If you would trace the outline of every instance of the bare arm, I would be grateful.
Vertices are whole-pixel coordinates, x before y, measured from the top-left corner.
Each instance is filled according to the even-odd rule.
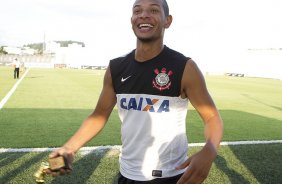
[[[116,103],[116,98],[114,90],[113,91],[112,81],[109,68],[108,68],[105,74],[102,92],[101,93],[96,107],[94,111],[87,118],[83,123],[76,133],[70,138],[64,146],[70,149],[74,152],[78,151],[82,146],[94,137],[102,130],[106,123],[114,106]]]
[[[184,168],[189,166],[182,178],[179,180],[178,184],[191,183],[202,183],[207,176],[213,161],[215,159],[223,134],[223,122],[217,109],[206,87],[205,81],[203,76],[196,64],[191,60],[189,60],[186,65],[182,81],[182,91],[181,95],[189,98],[190,101],[201,117],[204,123],[204,134],[206,141],[206,143],[202,150],[191,157],[187,161],[181,165],[178,169]]]
[[[217,151],[222,137],[223,131],[223,123],[219,113],[207,89],[204,78],[202,74],[197,66],[194,61],[190,60],[187,65],[185,71],[183,82],[183,86],[184,86],[183,90],[184,94],[188,97],[190,101],[193,106],[197,111],[201,117],[204,123],[205,127],[205,132],[204,132],[207,143],[211,143]]]
[[[81,126],[73,136],[60,148],[56,150],[49,155],[49,158],[53,158],[62,155],[69,155],[71,163],[73,161],[74,155],[81,147],[93,138],[102,130],[106,123],[112,111],[112,110],[116,103],[116,96],[113,88],[111,76],[109,67],[106,72],[104,77],[103,88],[100,95],[97,105],[95,109],[84,121]],[[69,171],[61,170],[59,174],[64,174]],[[51,174],[54,176],[58,175],[58,173],[51,173],[49,170],[49,174]]]

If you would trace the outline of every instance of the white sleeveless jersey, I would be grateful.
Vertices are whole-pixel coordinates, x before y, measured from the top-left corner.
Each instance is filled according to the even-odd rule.
[[[117,96],[119,113],[122,123],[121,127],[122,137],[122,150],[120,160],[121,173],[126,177],[136,180],[150,180],[156,177],[168,177],[178,175],[184,171],[174,169],[187,159],[187,146],[185,122],[187,109],[187,99],[182,99],[178,97],[167,97],[151,95],[146,95],[142,94],[138,95],[132,94],[122,94]],[[153,171],[161,173],[153,176]]]
[[[120,171],[122,175],[130,179],[140,181],[151,180],[157,177],[171,177],[183,173],[185,170],[176,170],[175,168],[184,162],[187,158],[188,143],[186,133],[186,120],[188,100],[180,98],[180,90],[182,74],[186,63],[188,59],[182,55],[166,47],[159,56],[145,63],[139,63],[134,60],[134,51],[126,56],[111,61],[110,66],[114,89],[117,97],[117,104],[119,115],[121,121],[122,149],[120,157]]]

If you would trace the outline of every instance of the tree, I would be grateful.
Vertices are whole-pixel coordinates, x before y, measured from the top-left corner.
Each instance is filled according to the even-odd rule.
[[[61,47],[68,47],[69,44],[76,43],[82,46],[83,47],[85,47],[85,44],[83,42],[68,40],[70,41],[55,41],[55,42],[60,44]]]
[[[4,46],[1,46],[0,49],[0,55],[2,54],[6,55],[4,54],[8,54],[9,53],[4,50]]]
[[[34,43],[30,44],[24,45],[24,47],[28,47],[34,49],[38,51],[38,53],[42,53],[43,51],[43,44],[41,43]]]

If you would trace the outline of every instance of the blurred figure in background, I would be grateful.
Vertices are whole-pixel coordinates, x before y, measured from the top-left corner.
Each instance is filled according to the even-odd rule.
[[[18,78],[16,79],[20,78],[19,77],[20,63],[17,58],[15,58],[12,64],[12,65],[14,68],[14,79]]]

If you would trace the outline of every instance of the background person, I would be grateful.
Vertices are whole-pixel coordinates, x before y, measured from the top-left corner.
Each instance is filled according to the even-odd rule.
[[[20,64],[20,63],[17,58],[15,58],[12,64],[14,68],[14,79],[18,78],[17,79],[19,78]]]

